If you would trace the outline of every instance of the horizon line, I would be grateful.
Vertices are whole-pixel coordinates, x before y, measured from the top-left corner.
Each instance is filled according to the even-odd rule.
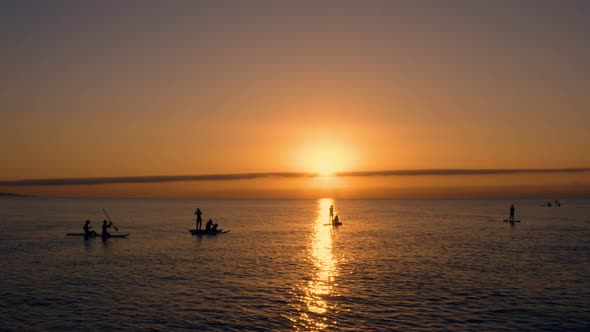
[[[65,178],[32,179],[16,180],[6,180],[0,181],[0,186],[16,186],[20,187],[33,186],[50,186],[120,184],[174,182],[201,181],[232,181],[274,177],[287,178],[321,177],[326,176],[340,177],[413,176],[456,176],[489,175],[524,174],[547,173],[583,173],[590,172],[590,168],[517,168],[515,169],[425,169],[403,170],[359,171],[336,172],[332,175],[323,175],[319,173],[305,172],[270,172],[248,173],[211,174],[195,175],[177,175],[143,176],[99,177]]]

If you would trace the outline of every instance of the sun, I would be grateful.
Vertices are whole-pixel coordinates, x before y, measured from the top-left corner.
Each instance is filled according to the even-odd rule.
[[[337,172],[337,168],[335,162],[331,160],[325,159],[321,159],[317,161],[317,164],[315,168],[315,173],[316,173],[321,176],[332,176]]]
[[[316,141],[302,147],[296,157],[299,168],[307,172],[313,173],[323,177],[333,176],[339,172],[350,170],[355,167],[354,159],[354,153],[350,148],[345,145],[330,141]]]

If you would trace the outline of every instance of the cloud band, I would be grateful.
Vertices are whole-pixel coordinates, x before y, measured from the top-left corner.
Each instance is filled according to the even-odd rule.
[[[264,173],[215,174],[205,175],[187,175],[153,176],[108,177],[80,178],[33,179],[0,181],[0,186],[54,186],[79,185],[125,184],[197,181],[229,181],[244,180],[264,178],[295,178],[314,177],[319,175],[314,173],[298,172],[268,172]],[[413,176],[455,176],[488,175],[524,174],[547,173],[583,173],[590,172],[590,168],[554,168],[550,169],[428,169],[406,170],[363,171],[343,172],[334,174],[340,177]]]

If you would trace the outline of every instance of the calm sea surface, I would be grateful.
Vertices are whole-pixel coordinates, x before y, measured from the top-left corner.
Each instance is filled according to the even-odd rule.
[[[541,201],[515,201],[516,215],[522,222],[513,226],[498,221],[507,217],[510,201],[338,200],[207,200],[0,198],[0,330],[188,330],[371,330],[464,330],[483,331],[506,330],[545,330],[580,331],[590,329],[590,201],[564,201],[562,207],[541,207]],[[129,239],[89,239],[64,236],[70,232],[80,232],[85,219],[90,219],[98,231],[103,218],[101,208],[106,208],[121,233],[131,233]],[[204,220],[211,218],[230,233],[202,238],[189,235],[197,206],[203,211]],[[344,225],[337,228],[327,227],[329,205],[333,204]]]

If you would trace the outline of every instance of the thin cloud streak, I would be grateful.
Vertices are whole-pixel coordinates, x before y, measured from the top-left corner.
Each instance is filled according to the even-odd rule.
[[[287,178],[291,178],[312,177],[316,174],[299,172],[270,172],[268,173],[251,173],[229,174],[193,175],[152,176],[107,177],[95,178],[68,178],[46,179],[34,179],[7,181],[0,181],[0,185],[5,186],[50,186],[73,185],[89,185],[112,184],[127,184],[150,183],[173,182],[198,181],[224,181],[243,180],[274,177]]]
[[[264,178],[296,178],[315,177],[320,175],[315,173],[301,172],[269,172],[265,173],[214,174],[206,175],[188,175],[154,176],[109,177],[89,178],[72,178],[38,179],[14,180],[0,181],[0,186],[50,186],[83,185],[124,184],[156,183],[167,182],[204,181],[229,181],[244,180]],[[395,176],[455,176],[488,175],[523,174],[546,173],[583,173],[590,172],[590,168],[555,168],[553,169],[428,169],[406,170],[363,171],[345,172],[339,172],[334,175],[341,177],[373,177],[380,176],[384,177]]]
[[[337,176],[348,177],[359,177],[382,176],[454,176],[477,175],[493,175],[516,174],[549,173],[579,173],[590,172],[590,168],[557,168],[553,169],[428,169],[404,170],[365,171],[343,172],[337,173]]]

